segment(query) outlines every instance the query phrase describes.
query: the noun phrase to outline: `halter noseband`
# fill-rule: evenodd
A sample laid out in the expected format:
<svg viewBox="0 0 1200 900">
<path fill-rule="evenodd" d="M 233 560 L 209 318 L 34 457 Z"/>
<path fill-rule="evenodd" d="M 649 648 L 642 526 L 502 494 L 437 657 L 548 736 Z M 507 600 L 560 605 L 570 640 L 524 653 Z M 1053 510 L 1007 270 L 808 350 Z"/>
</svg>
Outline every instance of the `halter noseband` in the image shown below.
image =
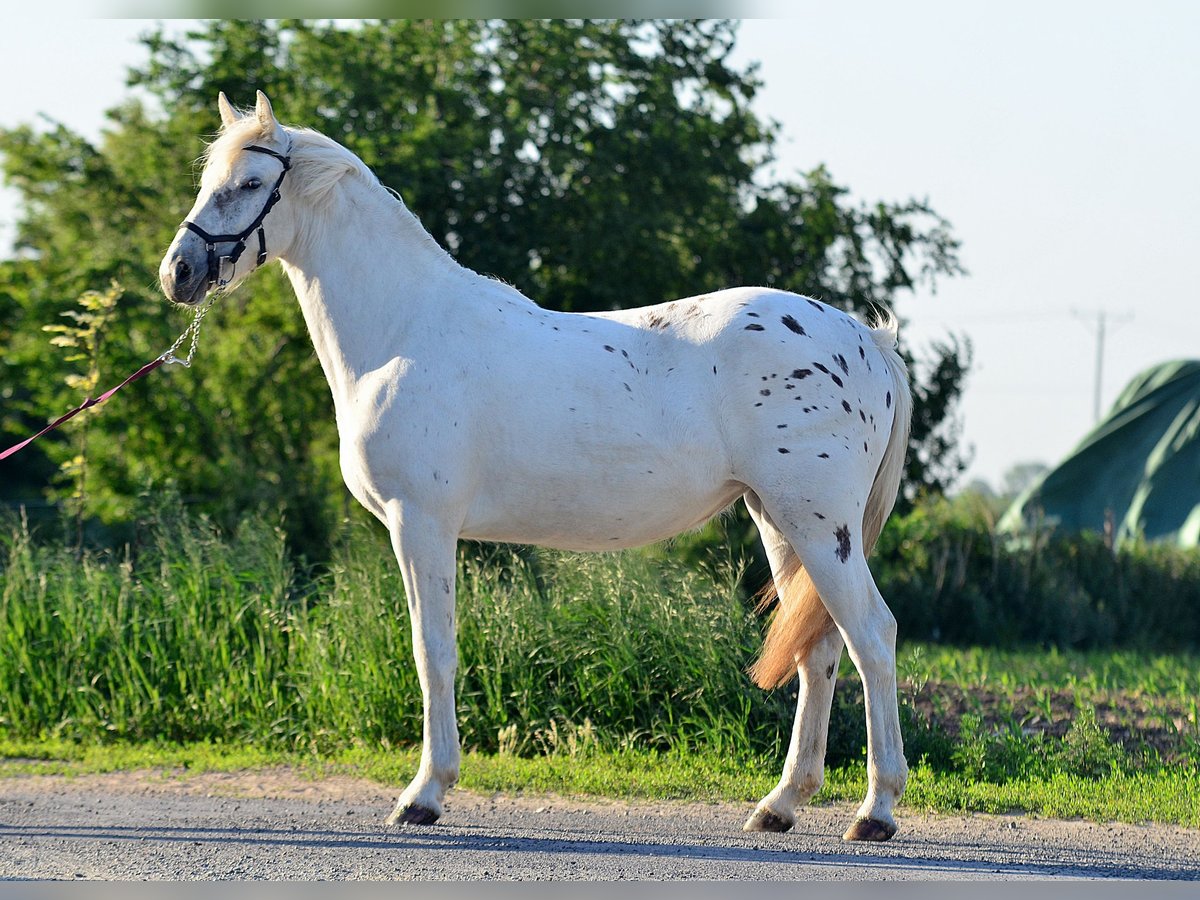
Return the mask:
<svg viewBox="0 0 1200 900">
<path fill-rule="evenodd" d="M 282 162 L 283 167 L 263 208 L 247 228 L 236 234 L 212 235 L 190 220 L 185 220 L 180 226 L 196 234 L 205 242 L 207 253 L 207 267 L 208 287 L 223 287 L 232 280 L 233 269 L 246 247 L 246 240 L 254 230 L 258 231 L 259 245 L 256 266 L 262 266 L 266 260 L 266 248 L 263 221 L 280 198 L 279 188 L 291 166 L 290 156 L 265 147 L 251 145 L 242 149 L 271 156 Z M 227 242 L 235 244 L 231 253 L 217 256 L 216 244 Z M 227 263 L 229 267 L 229 277 L 222 278 L 222 270 Z"/>
</svg>

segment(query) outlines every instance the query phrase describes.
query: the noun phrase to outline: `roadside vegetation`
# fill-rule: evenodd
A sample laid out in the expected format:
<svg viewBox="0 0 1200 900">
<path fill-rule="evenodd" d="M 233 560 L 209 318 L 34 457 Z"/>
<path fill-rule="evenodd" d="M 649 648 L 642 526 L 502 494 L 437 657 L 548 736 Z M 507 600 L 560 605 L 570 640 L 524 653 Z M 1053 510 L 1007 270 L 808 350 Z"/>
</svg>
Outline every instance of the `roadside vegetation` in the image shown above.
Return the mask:
<svg viewBox="0 0 1200 900">
<path fill-rule="evenodd" d="M 231 535 L 167 502 L 120 551 L 78 552 L 69 540 L 44 540 L 14 520 L 3 529 L 0 556 L 0 772 L 79 771 L 135 767 L 194 769 L 287 764 L 308 772 L 352 772 L 399 785 L 415 767 L 421 708 L 402 587 L 387 545 L 374 529 L 350 529 L 330 566 L 314 571 L 290 557 L 282 530 L 254 517 Z M 485 790 L 540 790 L 642 797 L 756 800 L 777 778 L 794 708 L 794 688 L 763 694 L 743 674 L 757 650 L 762 623 L 752 614 L 740 563 L 682 566 L 661 551 L 589 556 L 466 546 L 461 558 L 459 719 L 467 754 L 462 784 Z M 1200 657 L 1182 622 L 1157 644 L 1151 629 L 1093 632 L 1080 646 L 1015 641 L 997 628 L 990 648 L 906 640 L 899 651 L 901 715 L 913 774 L 905 802 L 914 808 L 1019 811 L 1200 826 Z M 946 508 L 920 506 L 890 525 L 876 567 L 905 634 L 910 612 L 900 577 L 932 586 L 951 616 L 964 591 L 953 592 L 939 540 L 961 549 L 968 569 L 977 562 Z M 827 784 L 818 799 L 856 799 L 865 787 L 865 734 L 861 686 L 845 659 L 830 726 Z M 1144 602 L 1183 602 L 1200 582 L 1193 557 L 1158 549 L 1106 550 L 1119 576 L 1169 564 L 1169 590 Z M 992 536 L 981 545 L 998 571 L 1025 569 L 1029 586 L 1042 583 L 1029 548 Z M 1113 610 L 1109 595 L 1074 592 L 1075 610 Z M 1039 553 L 1057 568 L 1066 552 L 1051 535 Z M 932 517 L 940 517 L 937 535 L 915 540 Z"/>
</svg>

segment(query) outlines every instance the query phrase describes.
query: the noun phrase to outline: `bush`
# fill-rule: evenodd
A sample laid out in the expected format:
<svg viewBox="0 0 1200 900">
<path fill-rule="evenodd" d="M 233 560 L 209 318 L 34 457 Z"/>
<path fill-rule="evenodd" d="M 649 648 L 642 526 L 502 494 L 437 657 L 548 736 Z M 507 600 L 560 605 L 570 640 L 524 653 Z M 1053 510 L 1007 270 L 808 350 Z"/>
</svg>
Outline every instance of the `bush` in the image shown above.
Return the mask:
<svg viewBox="0 0 1200 900">
<path fill-rule="evenodd" d="M 1191 650 L 1200 647 L 1200 552 L 1142 543 L 1109 548 L 1099 534 L 1068 534 L 1046 529 L 1021 538 L 996 534 L 985 508 L 961 498 L 926 502 L 907 515 L 890 521 L 882 534 L 873 563 L 877 581 L 897 619 L 902 639 L 997 647 L 1044 646 L 1084 649 L 1123 647 L 1160 650 Z"/>
</svg>

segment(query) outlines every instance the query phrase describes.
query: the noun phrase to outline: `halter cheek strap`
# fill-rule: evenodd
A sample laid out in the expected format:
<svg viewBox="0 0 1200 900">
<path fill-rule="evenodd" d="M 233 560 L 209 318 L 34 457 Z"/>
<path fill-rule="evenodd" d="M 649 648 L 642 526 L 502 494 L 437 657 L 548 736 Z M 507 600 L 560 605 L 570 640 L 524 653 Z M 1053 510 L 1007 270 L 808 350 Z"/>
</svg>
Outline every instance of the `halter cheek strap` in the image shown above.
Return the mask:
<svg viewBox="0 0 1200 900">
<path fill-rule="evenodd" d="M 267 255 L 263 222 L 276 203 L 281 199 L 279 188 L 291 167 L 290 156 L 279 153 L 269 148 L 251 145 L 243 150 L 272 156 L 281 162 L 283 167 L 262 210 L 244 230 L 236 234 L 213 235 L 189 220 L 183 222 L 180 226 L 196 234 L 205 242 L 207 253 L 207 268 L 208 286 L 224 287 L 232 279 L 232 272 L 246 247 L 246 239 L 257 229 L 259 244 L 256 266 L 264 265 Z M 227 254 L 218 256 L 215 248 L 218 243 L 234 243 L 233 249 Z M 222 268 L 227 263 L 230 267 L 230 276 L 222 279 Z"/>
</svg>

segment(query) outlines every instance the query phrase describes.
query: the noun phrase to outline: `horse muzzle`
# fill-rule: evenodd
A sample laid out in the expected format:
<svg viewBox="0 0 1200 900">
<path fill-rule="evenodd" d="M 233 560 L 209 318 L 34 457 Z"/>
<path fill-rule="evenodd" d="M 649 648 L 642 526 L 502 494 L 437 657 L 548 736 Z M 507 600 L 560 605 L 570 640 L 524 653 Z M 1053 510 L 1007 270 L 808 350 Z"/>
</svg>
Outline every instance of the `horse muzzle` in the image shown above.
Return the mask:
<svg viewBox="0 0 1200 900">
<path fill-rule="evenodd" d="M 208 292 L 211 284 L 206 250 L 202 243 L 188 232 L 183 232 L 172 246 L 161 262 L 159 270 L 160 285 L 165 296 L 174 303 L 190 306 L 200 303 Z"/>
</svg>

